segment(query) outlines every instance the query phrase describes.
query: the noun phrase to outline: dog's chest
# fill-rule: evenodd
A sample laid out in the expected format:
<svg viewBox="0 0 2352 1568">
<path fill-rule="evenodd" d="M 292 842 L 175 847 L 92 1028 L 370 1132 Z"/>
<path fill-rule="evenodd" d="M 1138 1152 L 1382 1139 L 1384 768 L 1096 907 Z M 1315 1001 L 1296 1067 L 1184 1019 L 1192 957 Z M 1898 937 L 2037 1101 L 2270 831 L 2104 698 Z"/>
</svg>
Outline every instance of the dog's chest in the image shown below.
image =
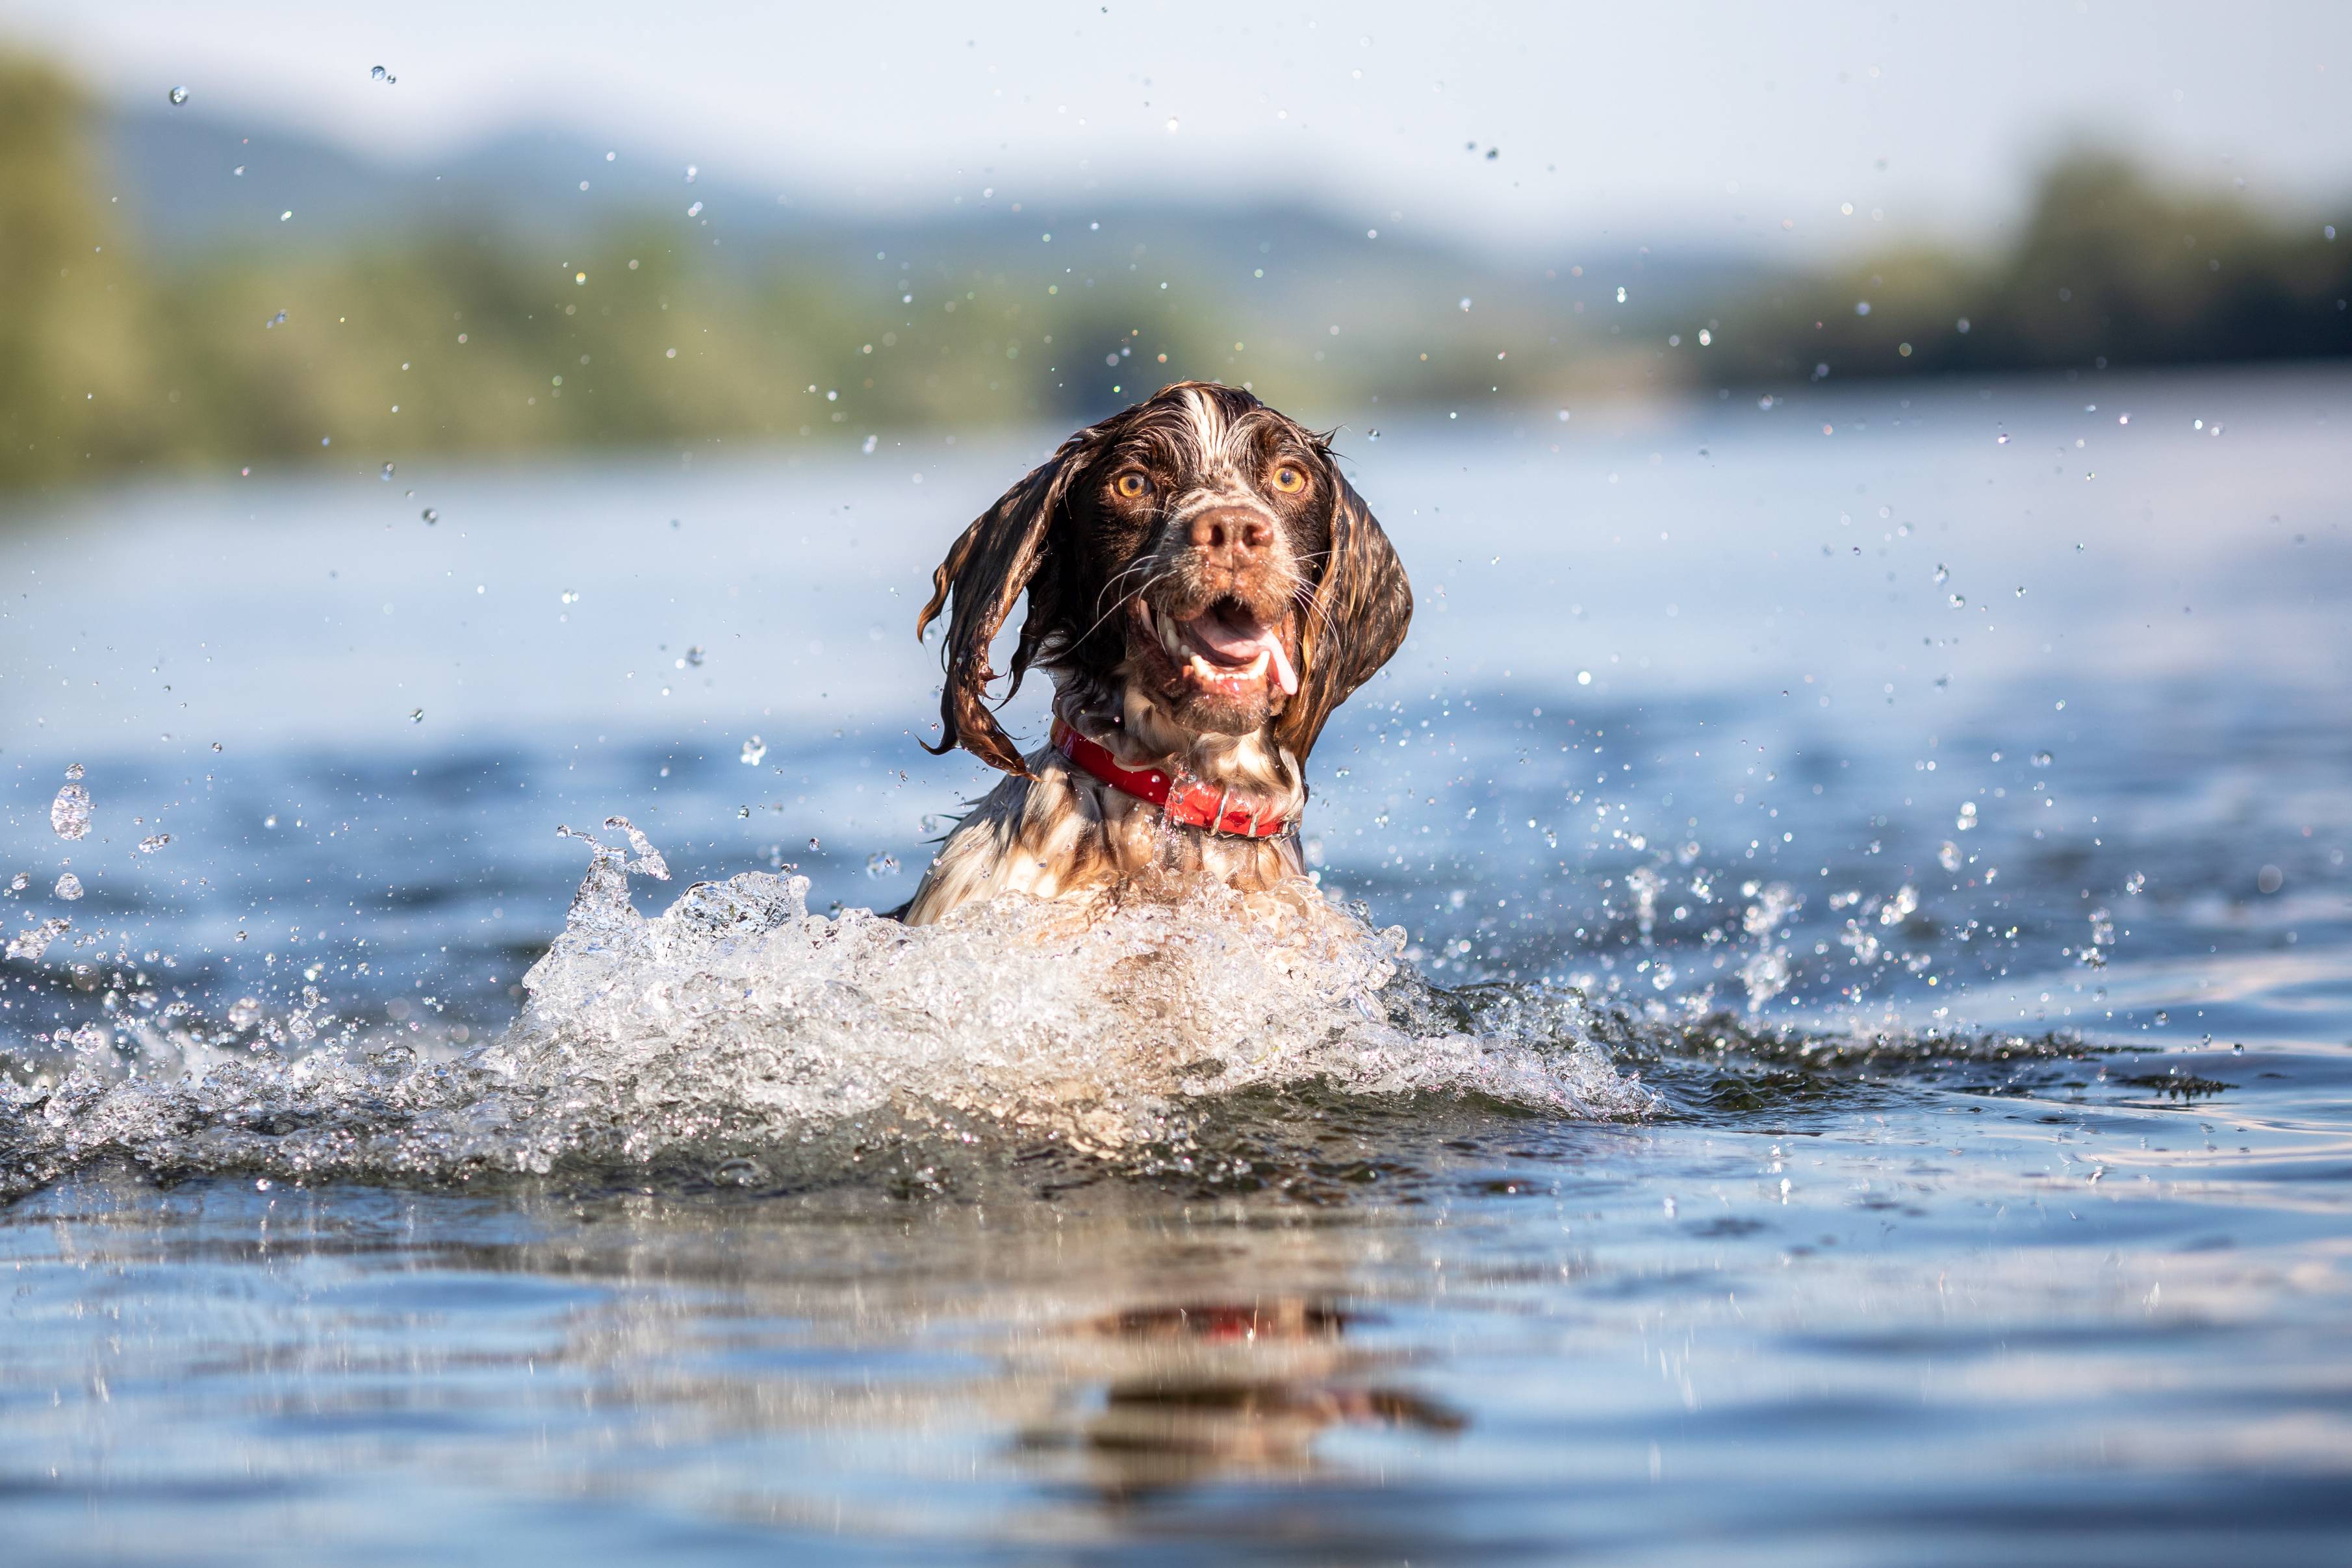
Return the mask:
<svg viewBox="0 0 2352 1568">
<path fill-rule="evenodd" d="M 1046 899 L 1091 894 L 1125 880 L 1205 875 L 1244 892 L 1265 890 L 1305 873 L 1294 836 L 1253 840 L 1171 823 L 1158 806 L 1069 768 L 1057 754 L 1048 752 L 1031 759 L 1035 778 L 1004 779 L 948 838 L 907 914 L 911 923 L 928 923 L 962 904 L 1013 892 Z"/>
</svg>

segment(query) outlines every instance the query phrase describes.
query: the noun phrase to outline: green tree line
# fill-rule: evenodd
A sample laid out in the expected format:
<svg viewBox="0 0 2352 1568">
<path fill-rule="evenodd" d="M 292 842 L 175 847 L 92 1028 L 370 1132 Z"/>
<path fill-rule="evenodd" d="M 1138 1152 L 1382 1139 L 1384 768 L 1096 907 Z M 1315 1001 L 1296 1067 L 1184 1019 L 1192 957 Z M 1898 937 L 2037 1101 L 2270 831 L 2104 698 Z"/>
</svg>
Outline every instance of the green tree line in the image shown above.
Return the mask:
<svg viewBox="0 0 2352 1568">
<path fill-rule="evenodd" d="M 1330 292 L 1366 325 L 1336 337 L 1204 276 L 935 268 L 919 277 L 866 273 L 778 247 L 725 267 L 659 225 L 618 229 L 562 254 L 494 232 L 395 230 L 313 250 L 229 248 L 184 258 L 145 255 L 102 193 L 89 102 L 43 62 L 0 57 L 0 486 L 67 485 L 133 472 L 386 461 L 419 455 L 831 439 L 927 424 L 1064 422 L 1190 375 L 1248 383 L 1307 413 L 1501 400 L 1562 402 L 1635 389 L 1875 376 L 2338 356 L 2352 352 L 2352 253 L 2317 222 L 2280 225 L 2238 200 L 2167 193 L 2116 156 L 2074 156 L 2049 171 L 2014 246 L 1983 257 L 1907 250 L 1822 275 L 1764 276 L 1719 302 L 1666 296 L 1623 308 L 1554 271 L 1483 292 L 1475 316 L 1375 270 Z"/>
<path fill-rule="evenodd" d="M 2352 247 L 2326 221 L 2283 222 L 2236 198 L 2167 192 L 2115 152 L 2076 152 L 2044 172 L 2015 245 L 1983 257 L 1916 249 L 1895 252 L 1833 273 L 1765 288 L 1722 312 L 1720 375 L 1751 382 L 1805 378 L 1825 364 L 1832 375 L 1865 377 L 2147 366 L 2342 357 L 2352 353 Z"/>
</svg>

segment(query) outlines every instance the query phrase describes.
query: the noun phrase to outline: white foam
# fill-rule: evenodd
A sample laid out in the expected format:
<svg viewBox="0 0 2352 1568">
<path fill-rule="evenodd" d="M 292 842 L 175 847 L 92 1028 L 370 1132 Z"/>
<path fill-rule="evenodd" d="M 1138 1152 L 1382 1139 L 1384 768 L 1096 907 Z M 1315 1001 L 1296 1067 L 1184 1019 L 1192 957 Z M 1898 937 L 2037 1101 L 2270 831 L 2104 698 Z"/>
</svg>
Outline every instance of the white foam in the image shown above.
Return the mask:
<svg viewBox="0 0 2352 1568">
<path fill-rule="evenodd" d="M 913 929 L 860 909 L 829 918 L 805 910 L 806 878 L 754 873 L 690 887 L 660 916 L 641 916 L 628 902 L 627 873 L 667 873 L 649 844 L 631 830 L 631 852 L 599 843 L 562 934 L 528 974 L 526 1011 L 506 1036 L 465 1056 L 428 1061 L 405 1043 L 331 1046 L 291 1058 L 183 1054 L 180 1072 L 163 1071 L 168 1041 L 145 1040 L 153 1066 L 133 1080 L 112 1076 L 92 1051 L 53 1083 L 16 1091 L 24 1145 L 7 1152 L 16 1186 L 110 1151 L 165 1169 L 259 1169 L 289 1176 L 442 1180 L 483 1172 L 700 1175 L 748 1159 L 768 1176 L 823 1180 L 827 1166 L 883 1144 L 932 1144 L 963 1152 L 1048 1145 L 1104 1161 L 1177 1156 L 1244 1091 L 1303 1090 L 1357 1096 L 1481 1096 L 1568 1118 L 1627 1118 L 1649 1113 L 1654 1096 L 1612 1066 L 1570 1007 L 1521 1011 L 1498 1033 L 1445 1025 L 1428 988 L 1401 966 L 1402 931 L 1379 932 L 1311 894 L 1247 898 L 1211 886 L 1087 908 L 1012 898 Z"/>
</svg>

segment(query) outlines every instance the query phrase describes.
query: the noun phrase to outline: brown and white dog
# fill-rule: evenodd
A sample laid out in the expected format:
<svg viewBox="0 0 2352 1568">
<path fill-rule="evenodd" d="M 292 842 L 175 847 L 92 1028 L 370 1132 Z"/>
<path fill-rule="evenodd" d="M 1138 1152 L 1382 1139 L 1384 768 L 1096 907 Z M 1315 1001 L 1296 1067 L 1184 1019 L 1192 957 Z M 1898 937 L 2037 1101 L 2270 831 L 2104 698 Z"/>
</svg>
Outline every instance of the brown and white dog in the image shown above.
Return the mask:
<svg viewBox="0 0 2352 1568">
<path fill-rule="evenodd" d="M 1206 873 L 1247 894 L 1305 874 L 1296 831 L 1307 796 L 1303 764 L 1329 715 L 1399 649 L 1412 615 L 1411 587 L 1391 544 L 1318 436 L 1235 388 L 1186 382 L 1076 434 L 965 529 L 934 575 L 934 593 L 918 618 L 918 637 L 950 602 L 940 753 L 960 744 L 1008 775 L 949 836 L 902 917 L 924 925 L 967 903 L 1016 891 L 1045 898 L 1092 894 L 1153 873 Z M 1023 757 L 986 706 L 991 643 L 1024 590 L 1030 601 L 1012 662 L 1012 694 L 1031 667 L 1044 668 L 1056 685 L 1050 744 Z"/>
</svg>

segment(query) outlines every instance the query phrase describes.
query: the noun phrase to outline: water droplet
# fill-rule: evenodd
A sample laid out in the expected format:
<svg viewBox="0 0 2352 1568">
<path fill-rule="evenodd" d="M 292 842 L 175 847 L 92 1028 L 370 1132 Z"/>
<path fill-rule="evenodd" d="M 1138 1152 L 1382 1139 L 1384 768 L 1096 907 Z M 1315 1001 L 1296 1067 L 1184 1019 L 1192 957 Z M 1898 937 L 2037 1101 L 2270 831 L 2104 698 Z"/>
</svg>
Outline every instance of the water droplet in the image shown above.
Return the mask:
<svg viewBox="0 0 2352 1568">
<path fill-rule="evenodd" d="M 233 1028 L 240 1030 L 251 1028 L 260 1019 L 262 1009 L 258 999 L 251 996 L 240 997 L 227 1010 L 225 1020 Z"/>
<path fill-rule="evenodd" d="M 2031 764 L 2034 768 L 2041 769 L 2050 768 L 2054 761 L 2054 755 L 2047 749 L 2035 752 L 2031 758 Z"/>
<path fill-rule="evenodd" d="M 821 848 L 820 839 L 813 835 L 808 841 L 808 848 L 812 852 L 820 852 Z"/>
<path fill-rule="evenodd" d="M 1938 852 L 1938 863 L 1948 872 L 1958 872 L 1962 862 L 1961 854 L 1957 845 L 1948 840 L 1941 844 Z"/>
<path fill-rule="evenodd" d="M 1619 286 L 1615 292 L 1615 301 L 1620 304 L 1627 303 L 1627 289 L 1622 286 Z"/>
<path fill-rule="evenodd" d="M 408 716 L 411 724 L 421 724 L 425 716 L 425 711 L 420 707 L 412 710 Z"/>
<path fill-rule="evenodd" d="M 5 954 L 6 957 L 37 961 L 55 939 L 72 925 L 70 920 L 57 915 L 21 931 L 6 944 Z M 27 879 L 20 874 L 12 889 L 19 888 Z"/>
<path fill-rule="evenodd" d="M 2168 1025 L 2169 1020 L 2168 1011 L 2160 1009 L 2155 1013 L 2153 1021 L 2159 1026 Z"/>
<path fill-rule="evenodd" d="M 686 664 L 698 668 L 703 665 L 707 657 L 705 648 L 699 645 L 688 648 L 685 657 Z"/>
<path fill-rule="evenodd" d="M 1955 593 L 1948 596 L 1948 601 L 1951 608 L 1958 609 L 1965 608 L 1967 601 L 1964 595 Z"/>
<path fill-rule="evenodd" d="M 757 766 L 764 758 L 767 747 L 761 737 L 755 735 L 741 744 L 740 760 L 745 766 Z"/>
<path fill-rule="evenodd" d="M 91 800 L 86 789 L 78 782 L 66 784 L 58 791 L 50 809 L 50 821 L 57 836 L 68 840 L 79 840 L 89 832 L 91 815 Z"/>
<path fill-rule="evenodd" d="M 387 68 L 382 65 L 377 65 L 372 68 L 371 76 L 373 79 L 382 81 L 387 78 Z"/>
<path fill-rule="evenodd" d="M 862 451 L 866 454 L 870 455 L 876 450 L 878 439 L 876 434 L 870 434 L 863 441 Z"/>
<path fill-rule="evenodd" d="M 11 894 L 21 894 L 28 887 L 30 881 L 29 873 L 19 872 L 11 880 L 6 890 Z"/>
<path fill-rule="evenodd" d="M 172 836 L 168 833 L 158 833 L 143 838 L 137 846 L 138 852 L 142 854 L 152 854 L 172 842 Z"/>
<path fill-rule="evenodd" d="M 879 880 L 897 873 L 900 865 L 895 855 L 887 852 L 878 852 L 868 857 L 865 872 L 869 879 Z"/>
<path fill-rule="evenodd" d="M 751 808 L 747 804 L 739 807 L 739 819 L 748 820 L 751 814 Z"/>
<path fill-rule="evenodd" d="M 84 766 L 78 762 L 69 764 L 63 776 L 69 780 L 79 780 L 87 775 Z"/>
<path fill-rule="evenodd" d="M 559 598 L 561 603 L 567 605 L 578 602 L 580 596 L 576 590 L 565 590 L 561 592 Z"/>
<path fill-rule="evenodd" d="M 686 214 L 691 217 L 698 215 L 703 210 L 704 204 L 698 200 L 690 204 Z"/>
<path fill-rule="evenodd" d="M 688 164 L 685 170 L 685 183 L 691 184 L 697 182 L 698 174 L 698 166 L 692 164 Z"/>
<path fill-rule="evenodd" d="M 1940 563 L 1935 569 L 1933 580 L 1936 584 L 1940 585 L 1947 581 L 1949 576 L 1949 571 L 1948 567 Z"/>
<path fill-rule="evenodd" d="M 211 744 L 211 748 L 214 752 L 218 753 L 222 752 L 224 748 L 223 743 L 216 741 Z"/>
<path fill-rule="evenodd" d="M 1381 439 L 1381 434 L 1376 426 L 1368 432 L 1368 441 L 1376 443 Z"/>
<path fill-rule="evenodd" d="M 175 107 L 184 105 L 189 99 L 189 89 L 184 86 L 175 86 L 169 89 L 167 96 L 169 103 Z"/>
<path fill-rule="evenodd" d="M 437 509 L 429 507 L 423 509 L 421 515 L 423 521 L 429 525 L 437 524 L 438 518 Z"/>
<path fill-rule="evenodd" d="M 84 889 L 78 876 L 68 870 L 59 875 L 54 888 L 54 895 L 63 901 L 77 901 L 84 896 Z"/>
</svg>

